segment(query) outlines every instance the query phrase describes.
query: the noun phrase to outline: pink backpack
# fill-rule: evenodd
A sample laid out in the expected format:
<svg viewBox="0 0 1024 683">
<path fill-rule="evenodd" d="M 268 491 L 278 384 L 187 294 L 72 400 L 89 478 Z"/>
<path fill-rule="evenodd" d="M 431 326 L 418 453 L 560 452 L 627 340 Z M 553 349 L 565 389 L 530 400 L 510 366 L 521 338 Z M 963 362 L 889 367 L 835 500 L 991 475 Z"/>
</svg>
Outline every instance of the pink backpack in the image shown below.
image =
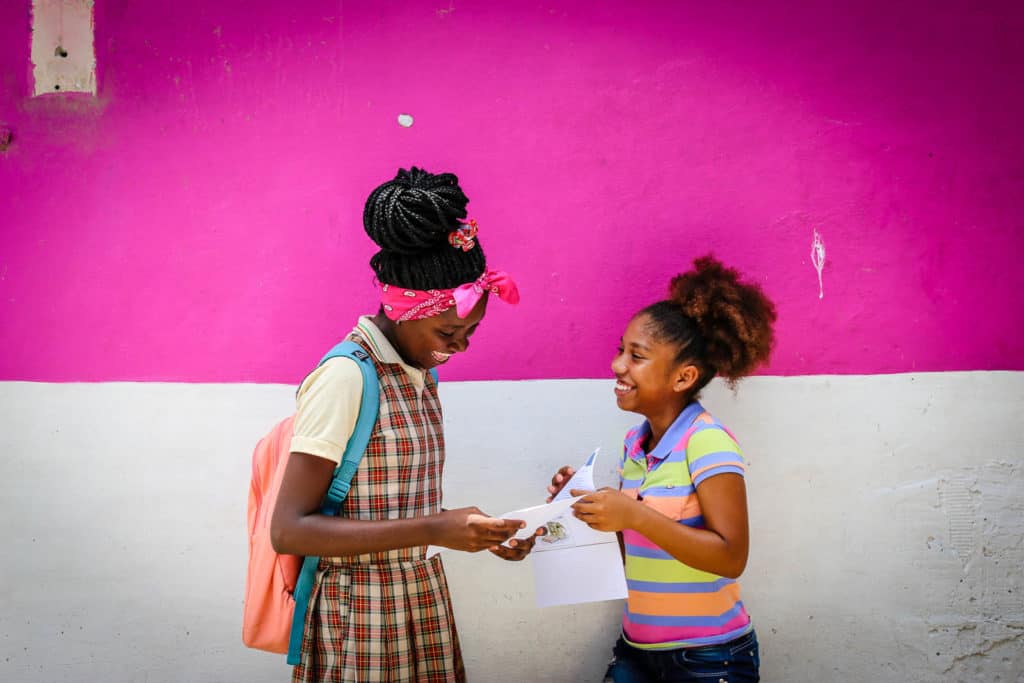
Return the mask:
<svg viewBox="0 0 1024 683">
<path fill-rule="evenodd" d="M 257 445 L 252 456 L 252 472 L 248 502 L 249 553 L 243 614 L 243 643 L 249 647 L 288 655 L 288 663 L 293 665 L 299 662 L 306 613 L 314 575 L 320 558 L 311 556 L 303 557 L 279 554 L 273 549 L 270 537 L 270 524 L 290 449 L 294 416 L 281 420 Z M 357 361 L 363 375 L 363 393 L 355 428 L 323 502 L 321 514 L 337 515 L 365 450 L 378 415 L 379 403 L 379 383 L 373 361 L 362 347 L 350 340 L 338 344 L 325 355 L 320 364 L 333 357 L 345 356 Z"/>
</svg>

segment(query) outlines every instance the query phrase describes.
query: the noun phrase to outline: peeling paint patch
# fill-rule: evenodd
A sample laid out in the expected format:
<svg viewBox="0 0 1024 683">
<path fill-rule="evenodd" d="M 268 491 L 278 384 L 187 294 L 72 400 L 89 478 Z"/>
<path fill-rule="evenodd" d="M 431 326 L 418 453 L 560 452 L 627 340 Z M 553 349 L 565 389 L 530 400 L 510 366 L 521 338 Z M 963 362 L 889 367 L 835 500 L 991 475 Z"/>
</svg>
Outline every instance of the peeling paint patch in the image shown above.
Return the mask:
<svg viewBox="0 0 1024 683">
<path fill-rule="evenodd" d="M 939 484 L 940 500 L 949 522 L 949 544 L 963 563 L 967 562 L 974 550 L 975 522 L 975 513 L 970 490 L 972 482 L 962 479 L 955 480 L 940 480 Z"/>
<path fill-rule="evenodd" d="M 32 15 L 31 61 L 33 65 L 34 95 L 68 92 L 82 92 L 95 95 L 97 87 L 94 42 L 93 0 L 32 0 Z"/>
<path fill-rule="evenodd" d="M 981 466 L 943 471 L 938 478 L 939 507 L 946 513 L 949 526 L 948 548 L 954 550 L 963 566 L 963 571 L 944 599 L 937 594 L 935 612 L 928 619 L 928 635 L 940 668 L 947 680 L 1001 680 L 999 672 L 1004 671 L 1011 676 L 1006 681 L 1019 681 L 1024 668 L 1024 579 L 1020 570 L 1020 551 L 1024 528 L 1024 467 L 1021 462 L 990 461 Z M 941 550 L 941 543 L 937 542 L 929 548 Z"/>
</svg>

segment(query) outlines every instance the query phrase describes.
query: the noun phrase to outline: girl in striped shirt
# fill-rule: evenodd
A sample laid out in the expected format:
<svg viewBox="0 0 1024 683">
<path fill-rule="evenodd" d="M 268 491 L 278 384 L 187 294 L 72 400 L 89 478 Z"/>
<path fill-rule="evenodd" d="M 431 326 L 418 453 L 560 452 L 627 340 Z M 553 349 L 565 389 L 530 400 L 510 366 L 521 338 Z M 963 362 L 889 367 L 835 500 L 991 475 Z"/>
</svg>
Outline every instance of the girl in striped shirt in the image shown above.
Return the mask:
<svg viewBox="0 0 1024 683">
<path fill-rule="evenodd" d="M 698 395 L 713 377 L 722 376 L 730 386 L 768 360 L 774 342 L 775 307 L 757 285 L 742 282 L 736 272 L 709 256 L 696 260 L 693 269 L 672 279 L 668 297 L 637 312 L 628 325 L 611 365 L 616 381 L 614 390 L 619 408 L 642 415 L 646 420 L 626 434 L 619 490 L 572 491 L 573 496 L 585 496 L 574 505 L 575 516 L 597 530 L 620 532 L 629 595 L 621 629 L 606 681 L 759 681 L 758 643 L 736 580 L 745 568 L 748 552 L 748 526 L 743 457 L 734 436 L 699 404 Z M 549 491 L 554 495 L 574 472 L 566 466 L 553 477 Z"/>
</svg>

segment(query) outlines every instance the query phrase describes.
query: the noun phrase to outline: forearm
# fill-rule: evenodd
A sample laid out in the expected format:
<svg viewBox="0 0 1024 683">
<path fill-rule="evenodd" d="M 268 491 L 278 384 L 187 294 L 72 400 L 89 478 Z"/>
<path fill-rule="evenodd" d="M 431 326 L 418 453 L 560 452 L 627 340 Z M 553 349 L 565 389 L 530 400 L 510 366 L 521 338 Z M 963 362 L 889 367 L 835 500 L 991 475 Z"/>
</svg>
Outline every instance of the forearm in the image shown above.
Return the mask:
<svg viewBox="0 0 1024 683">
<path fill-rule="evenodd" d="M 660 547 L 677 560 L 693 568 L 729 578 L 737 578 L 742 572 L 746 564 L 748 551 L 746 544 L 731 544 L 725 537 L 711 529 L 702 529 L 685 526 L 642 504 L 635 509 L 635 518 L 630 527 Z"/>
<path fill-rule="evenodd" d="M 429 545 L 436 542 L 437 515 L 389 520 L 360 520 L 316 514 L 310 514 L 287 520 L 276 521 L 272 526 L 272 539 L 275 550 L 280 553 L 295 555 L 312 555 L 324 557 L 347 556 Z"/>
</svg>

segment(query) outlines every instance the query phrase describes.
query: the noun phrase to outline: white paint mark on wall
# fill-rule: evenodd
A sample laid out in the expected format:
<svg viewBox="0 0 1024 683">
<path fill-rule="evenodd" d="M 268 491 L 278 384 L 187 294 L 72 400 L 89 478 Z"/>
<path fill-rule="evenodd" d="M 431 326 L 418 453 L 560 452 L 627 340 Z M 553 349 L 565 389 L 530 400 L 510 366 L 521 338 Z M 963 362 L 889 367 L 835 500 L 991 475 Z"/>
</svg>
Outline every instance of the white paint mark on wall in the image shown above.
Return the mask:
<svg viewBox="0 0 1024 683">
<path fill-rule="evenodd" d="M 32 0 L 32 29 L 31 58 L 33 66 L 34 95 L 64 92 L 84 92 L 96 95 L 96 64 L 94 46 L 93 0 Z"/>
<path fill-rule="evenodd" d="M 414 122 L 412 115 L 403 113 L 398 115 L 397 119 L 399 124 L 403 127 L 408 128 L 412 126 Z"/>
<path fill-rule="evenodd" d="M 823 298 L 823 269 L 825 262 L 825 247 L 824 242 L 819 232 L 815 229 L 813 234 L 813 238 L 811 254 L 811 260 L 817 272 L 819 281 L 819 299 Z"/>
</svg>

